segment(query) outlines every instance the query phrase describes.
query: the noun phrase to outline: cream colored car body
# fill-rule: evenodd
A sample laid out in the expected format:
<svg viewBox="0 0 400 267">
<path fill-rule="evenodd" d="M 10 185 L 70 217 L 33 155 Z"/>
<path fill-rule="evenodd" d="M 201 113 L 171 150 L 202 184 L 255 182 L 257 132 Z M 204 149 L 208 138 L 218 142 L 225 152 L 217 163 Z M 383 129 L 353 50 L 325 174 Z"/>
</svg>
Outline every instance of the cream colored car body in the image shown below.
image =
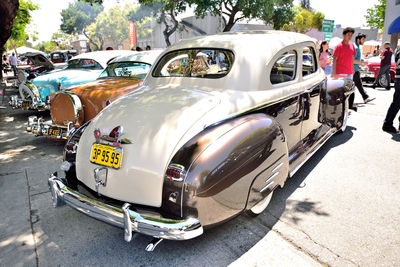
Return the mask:
<svg viewBox="0 0 400 267">
<path fill-rule="evenodd" d="M 289 95 L 295 94 L 323 80 L 326 74 L 320 69 L 305 78 L 298 74 L 293 81 L 272 85 L 267 75 L 276 59 L 286 51 L 295 49 L 300 56 L 304 45 L 316 47 L 316 41 L 304 35 L 291 33 L 273 31 L 262 34 L 251 34 L 243 32 L 201 37 L 181 42 L 166 50 L 159 58 L 171 51 L 186 48 L 219 48 L 233 51 L 235 58 L 232 68 L 226 76 L 217 79 L 170 77 L 153 77 L 151 73 L 157 67 L 155 63 L 145 80 L 144 86 L 114 102 L 100 113 L 86 129 L 80 140 L 77 152 L 76 165 L 77 178 L 90 188 L 95 189 L 94 169 L 100 167 L 89 161 L 92 145 L 95 141 L 94 130 L 98 127 L 103 134 L 108 134 L 115 126 L 123 126 L 124 138 L 131 140 L 132 144 L 121 145 L 124 148 L 121 169 L 108 169 L 107 186 L 99 188 L 99 193 L 108 197 L 127 202 L 160 207 L 162 202 L 162 191 L 165 171 L 176 151 L 191 138 L 209 125 L 231 116 L 270 102 L 276 102 Z M 297 70 L 301 70 L 301 60 L 298 60 Z"/>
</svg>

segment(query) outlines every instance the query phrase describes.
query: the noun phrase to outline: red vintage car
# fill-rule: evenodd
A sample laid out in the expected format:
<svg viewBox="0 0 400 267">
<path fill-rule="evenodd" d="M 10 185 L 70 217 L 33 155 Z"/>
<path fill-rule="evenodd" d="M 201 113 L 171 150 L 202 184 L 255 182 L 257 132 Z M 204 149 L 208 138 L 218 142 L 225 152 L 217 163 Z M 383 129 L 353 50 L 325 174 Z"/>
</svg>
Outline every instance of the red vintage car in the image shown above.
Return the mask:
<svg viewBox="0 0 400 267">
<path fill-rule="evenodd" d="M 377 57 L 372 57 L 368 59 L 368 63 L 367 66 L 364 66 L 360 68 L 360 74 L 362 81 L 370 83 L 374 82 L 379 73 L 380 65 L 381 60 L 379 56 L 375 56 Z M 391 63 L 391 67 L 390 72 L 391 82 L 394 82 L 395 78 L 395 66 L 394 57 L 392 57 Z M 385 75 L 382 75 L 379 81 L 379 86 L 384 87 L 388 87 L 388 82 Z"/>
</svg>

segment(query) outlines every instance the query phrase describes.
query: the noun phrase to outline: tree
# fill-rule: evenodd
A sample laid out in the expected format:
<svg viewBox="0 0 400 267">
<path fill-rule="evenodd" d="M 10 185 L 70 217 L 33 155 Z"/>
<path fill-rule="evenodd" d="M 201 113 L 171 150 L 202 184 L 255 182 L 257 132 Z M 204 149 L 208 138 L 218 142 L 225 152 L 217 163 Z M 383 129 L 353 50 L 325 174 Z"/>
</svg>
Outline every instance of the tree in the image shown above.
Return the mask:
<svg viewBox="0 0 400 267">
<path fill-rule="evenodd" d="M 32 19 L 31 15 L 31 11 L 37 10 L 38 6 L 39 5 L 34 4 L 29 0 L 20 0 L 19 2 L 19 6 L 12 29 L 11 36 L 10 34 L 9 40 L 11 47 L 15 49 L 18 46 L 24 45 L 24 40 L 27 39 L 28 35 L 26 32 L 26 28 L 30 23 Z"/>
<path fill-rule="evenodd" d="M 5 44 L 9 38 L 11 34 L 12 28 L 14 21 L 14 19 L 17 14 L 17 12 L 19 8 L 19 1 L 17 0 L 1 0 L 0 3 L 0 37 L 0 50 L 1 54 L 3 53 Z M 3 76 L 2 68 L 2 64 L 0 64 L 0 81 L 2 80 Z"/>
<path fill-rule="evenodd" d="M 101 50 L 103 49 L 103 45 L 105 40 L 111 40 L 114 47 L 121 45 L 123 40 L 128 36 L 128 20 L 127 16 L 129 7 L 121 8 L 120 6 L 116 6 L 106 11 L 104 11 L 99 14 L 95 20 L 95 22 L 88 26 L 87 31 L 89 32 L 89 36 L 94 43 L 96 43 L 96 49 Z"/>
<path fill-rule="evenodd" d="M 386 4 L 386 0 L 379 0 L 379 3 L 375 5 L 371 8 L 367 9 L 367 15 L 365 15 L 366 20 L 367 22 L 367 26 L 369 26 L 373 28 L 379 29 L 383 31 L 385 16 Z"/>
<path fill-rule="evenodd" d="M 185 11 L 187 7 L 187 2 L 180 0 L 139 0 L 139 2 L 145 6 L 149 6 L 153 8 L 153 13 L 157 18 L 157 22 L 164 24 L 164 28 L 163 33 L 166 44 L 169 46 L 171 45 L 169 38 L 178 28 L 179 24 L 178 20 L 176 18 L 177 15 Z"/>
<path fill-rule="evenodd" d="M 59 29 L 58 31 L 52 34 L 51 41 L 57 44 L 58 42 L 58 46 L 60 50 L 66 50 L 71 48 L 71 43 L 73 39 L 73 36 L 69 34 L 67 34 L 63 32 Z"/>
<path fill-rule="evenodd" d="M 42 42 L 37 45 L 36 45 L 35 49 L 39 50 L 46 53 L 50 53 L 56 50 L 57 48 L 56 42 L 52 41 L 45 41 L 47 42 Z"/>
<path fill-rule="evenodd" d="M 103 11 L 104 7 L 100 4 L 96 4 L 96 1 L 90 1 L 94 3 L 89 4 L 84 2 L 78 1 L 69 4 L 68 8 L 61 11 L 62 21 L 60 27 L 63 32 L 67 34 L 84 34 L 89 41 L 89 43 L 96 46 L 96 44 L 91 39 L 88 32 L 86 30 L 87 27 L 94 22 L 99 13 Z"/>
<path fill-rule="evenodd" d="M 300 0 L 300 6 L 304 9 L 309 10 L 307 11 L 312 11 L 310 4 L 310 0 Z"/>
<path fill-rule="evenodd" d="M 287 31 L 292 31 L 296 32 L 305 33 L 309 31 L 313 28 L 320 30 L 322 29 L 322 24 L 325 16 L 322 13 L 315 10 L 309 11 L 299 6 L 295 6 L 297 7 L 294 7 L 294 12 L 295 14 L 292 21 L 288 23 L 283 26 L 283 29 Z"/>
<path fill-rule="evenodd" d="M 263 19 L 267 24 L 271 24 L 275 29 L 279 29 L 284 24 L 288 22 L 291 17 L 292 13 L 291 11 L 293 0 L 257 0 L 253 1 L 243 0 L 188 0 L 189 5 L 195 5 L 195 14 L 199 17 L 204 17 L 207 12 L 209 12 L 213 15 L 222 17 L 225 26 L 223 30 L 224 32 L 229 31 L 236 23 L 245 19 Z"/>
</svg>

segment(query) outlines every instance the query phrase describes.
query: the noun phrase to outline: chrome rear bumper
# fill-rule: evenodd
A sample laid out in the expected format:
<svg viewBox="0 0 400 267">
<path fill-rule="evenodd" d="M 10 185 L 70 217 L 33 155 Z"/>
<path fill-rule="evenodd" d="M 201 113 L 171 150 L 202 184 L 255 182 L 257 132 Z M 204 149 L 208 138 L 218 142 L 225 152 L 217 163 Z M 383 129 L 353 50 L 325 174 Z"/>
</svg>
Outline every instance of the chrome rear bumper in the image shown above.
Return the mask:
<svg viewBox="0 0 400 267">
<path fill-rule="evenodd" d="M 67 126 L 54 124 L 51 120 L 45 122 L 42 118 L 38 118 L 37 116 L 32 116 L 28 117 L 28 123 L 26 129 L 26 131 L 31 132 L 36 136 L 47 136 L 54 139 L 67 140 L 68 138 L 75 129 L 72 124 L 73 123 L 69 123 Z M 56 134 L 53 133 L 56 132 Z M 49 131 L 51 130 L 52 132 Z"/>
<path fill-rule="evenodd" d="M 18 98 L 18 95 L 14 95 L 10 97 L 10 101 L 7 103 L 14 109 L 18 109 L 20 108 L 26 110 L 34 110 L 43 111 L 49 109 L 49 107 L 45 104 L 41 102 L 37 99 L 35 97 L 34 101 L 30 100 L 25 100 Z"/>
<path fill-rule="evenodd" d="M 60 178 L 53 174 L 48 181 L 49 186 L 52 196 L 54 208 L 65 203 L 71 207 L 89 216 L 104 222 L 124 229 L 125 239 L 128 243 L 132 236 L 132 231 L 162 239 L 179 240 L 184 240 L 191 239 L 200 235 L 203 233 L 203 227 L 197 219 L 191 218 L 184 220 L 175 220 L 148 216 L 142 215 L 134 211 L 130 210 L 130 203 L 125 203 L 121 208 L 109 205 L 90 198 L 66 186 Z"/>
</svg>

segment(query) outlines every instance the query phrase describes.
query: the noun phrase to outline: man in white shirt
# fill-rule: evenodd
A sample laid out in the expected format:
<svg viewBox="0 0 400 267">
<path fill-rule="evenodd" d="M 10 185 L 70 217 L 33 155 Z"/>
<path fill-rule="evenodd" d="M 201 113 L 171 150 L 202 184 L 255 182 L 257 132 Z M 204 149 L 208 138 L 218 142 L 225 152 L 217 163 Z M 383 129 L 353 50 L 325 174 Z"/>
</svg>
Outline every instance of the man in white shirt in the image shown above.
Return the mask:
<svg viewBox="0 0 400 267">
<path fill-rule="evenodd" d="M 17 66 L 18 60 L 16 56 L 15 57 L 15 53 L 12 53 L 12 56 L 9 57 L 10 64 L 13 70 L 14 74 L 14 76 L 17 76 Z"/>
</svg>

